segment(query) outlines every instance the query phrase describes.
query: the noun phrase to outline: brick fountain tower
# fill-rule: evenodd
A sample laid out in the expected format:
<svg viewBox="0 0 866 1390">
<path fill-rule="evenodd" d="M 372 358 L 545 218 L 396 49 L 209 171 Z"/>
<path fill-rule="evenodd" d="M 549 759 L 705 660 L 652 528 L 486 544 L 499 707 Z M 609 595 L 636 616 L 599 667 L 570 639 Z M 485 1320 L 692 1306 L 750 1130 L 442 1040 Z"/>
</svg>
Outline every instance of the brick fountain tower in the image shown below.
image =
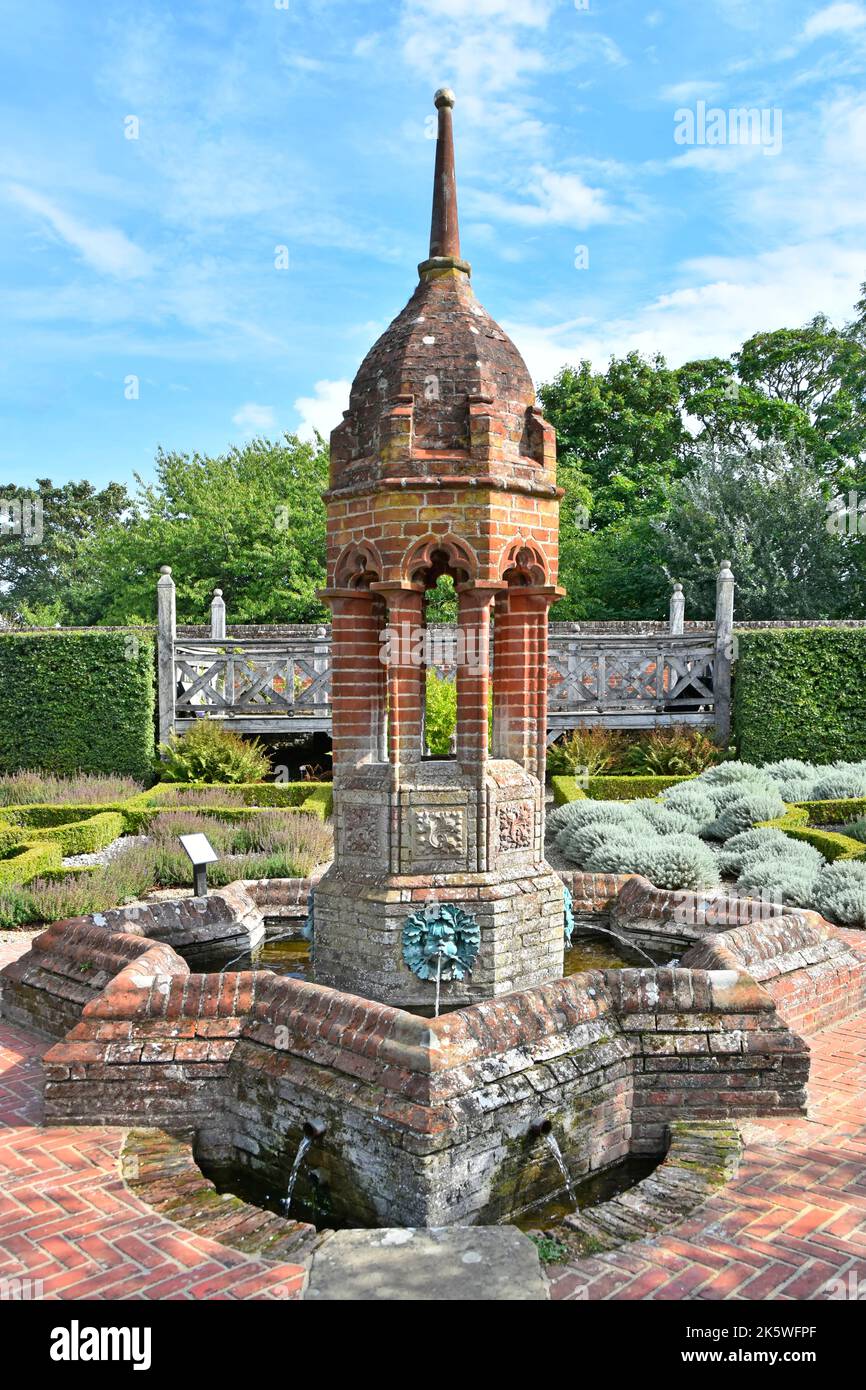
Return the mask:
<svg viewBox="0 0 866 1390">
<path fill-rule="evenodd" d="M 518 350 L 474 297 L 459 238 L 452 124 L 453 93 L 443 88 L 435 96 L 438 122 L 430 251 L 411 300 L 365 357 L 352 386 L 349 409 L 331 437 L 331 474 L 327 502 L 329 604 L 333 614 L 332 685 L 335 859 L 315 893 L 314 971 L 317 982 L 388 1004 L 432 1007 L 437 974 L 443 1003 L 454 1006 L 558 979 L 563 965 L 563 889 L 543 857 L 548 607 L 561 592 L 556 586 L 559 491 L 555 479 L 555 434 L 535 403 L 533 383 Z M 456 750 L 451 758 L 425 757 L 425 610 L 428 593 L 442 574 L 452 576 L 458 597 Z"/>
</svg>

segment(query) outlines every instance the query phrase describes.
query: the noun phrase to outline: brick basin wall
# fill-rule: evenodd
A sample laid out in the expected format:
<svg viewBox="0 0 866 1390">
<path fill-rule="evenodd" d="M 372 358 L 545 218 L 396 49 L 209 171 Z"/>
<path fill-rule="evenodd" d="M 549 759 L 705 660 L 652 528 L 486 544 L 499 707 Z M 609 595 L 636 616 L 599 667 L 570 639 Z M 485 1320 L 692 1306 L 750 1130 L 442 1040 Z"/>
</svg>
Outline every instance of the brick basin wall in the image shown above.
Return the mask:
<svg viewBox="0 0 866 1390">
<path fill-rule="evenodd" d="M 796 1113 L 802 1110 L 809 1052 L 783 1021 L 768 993 L 742 972 L 677 969 L 592 972 L 470 1006 L 433 1021 L 317 985 L 259 972 L 194 975 L 167 945 L 136 940 L 137 955 L 124 958 L 124 934 L 103 932 L 106 954 L 116 951 L 123 968 L 84 1007 L 81 1020 L 44 1058 L 46 1122 L 136 1124 L 197 1132 L 201 1156 L 217 1162 L 229 1156 L 271 1181 L 285 1181 L 305 1120 L 324 1120 L 326 1132 L 309 1153 L 333 1217 L 371 1224 L 443 1225 L 504 1218 L 555 1192 L 562 1183 L 548 1149 L 529 1132 L 532 1123 L 549 1118 L 575 1178 L 617 1162 L 629 1149 L 661 1150 L 669 1121 Z M 56 970 L 94 948 L 93 927 L 70 924 L 51 938 Z"/>
</svg>

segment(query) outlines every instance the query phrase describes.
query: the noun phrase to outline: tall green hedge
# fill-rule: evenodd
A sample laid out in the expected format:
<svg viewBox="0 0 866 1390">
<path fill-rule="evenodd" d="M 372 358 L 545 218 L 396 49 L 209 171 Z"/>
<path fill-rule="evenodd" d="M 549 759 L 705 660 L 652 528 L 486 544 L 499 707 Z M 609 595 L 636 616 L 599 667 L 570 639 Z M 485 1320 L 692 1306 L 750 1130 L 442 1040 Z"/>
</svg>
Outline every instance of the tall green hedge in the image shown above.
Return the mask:
<svg viewBox="0 0 866 1390">
<path fill-rule="evenodd" d="M 126 774 L 142 780 L 151 776 L 154 751 L 154 643 L 148 632 L 136 629 L 129 632 L 0 633 L 0 770 L 45 769 L 61 775 L 78 771 Z"/>
<path fill-rule="evenodd" d="M 735 669 L 733 723 L 738 755 L 743 761 L 762 763 L 788 757 L 823 763 L 837 759 L 866 760 L 866 629 L 813 628 L 738 632 L 738 651 Z"/>
</svg>

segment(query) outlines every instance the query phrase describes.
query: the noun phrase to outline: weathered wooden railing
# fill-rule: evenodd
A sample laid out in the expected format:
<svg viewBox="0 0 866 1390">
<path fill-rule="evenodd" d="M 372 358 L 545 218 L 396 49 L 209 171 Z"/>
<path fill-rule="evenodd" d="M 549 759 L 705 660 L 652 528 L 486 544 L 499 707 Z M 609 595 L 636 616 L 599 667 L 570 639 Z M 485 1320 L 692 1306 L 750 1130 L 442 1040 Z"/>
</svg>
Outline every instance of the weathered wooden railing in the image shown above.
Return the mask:
<svg viewBox="0 0 866 1390">
<path fill-rule="evenodd" d="M 643 728 L 685 724 L 713 727 L 726 740 L 730 729 L 731 666 L 733 657 L 733 575 L 726 563 L 718 576 L 715 624 L 685 630 L 682 586 L 673 588 L 667 632 L 582 632 L 577 624 L 550 624 L 548 739 L 577 726 L 596 725 L 618 728 Z M 291 635 L 227 636 L 226 611 L 221 591 L 216 589 L 211 607 L 210 636 L 184 636 L 177 633 L 174 584 L 169 568 L 163 568 L 158 586 L 159 719 L 161 741 L 203 717 L 218 718 L 243 733 L 330 732 L 330 640 L 326 628 L 293 628 Z M 435 663 L 453 670 L 453 631 L 444 630 Z"/>
</svg>

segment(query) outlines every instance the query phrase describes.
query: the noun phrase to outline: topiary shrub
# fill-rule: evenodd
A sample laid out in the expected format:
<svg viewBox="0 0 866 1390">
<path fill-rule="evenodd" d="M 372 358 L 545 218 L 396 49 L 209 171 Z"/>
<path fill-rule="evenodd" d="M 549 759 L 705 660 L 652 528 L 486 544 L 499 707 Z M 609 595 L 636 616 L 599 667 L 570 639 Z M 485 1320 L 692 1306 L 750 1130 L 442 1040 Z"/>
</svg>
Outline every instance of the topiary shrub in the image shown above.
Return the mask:
<svg viewBox="0 0 866 1390">
<path fill-rule="evenodd" d="M 693 818 L 678 809 L 653 801 L 638 801 L 632 804 L 635 813 L 651 829 L 660 836 L 696 833 Z"/>
<path fill-rule="evenodd" d="M 866 796 L 866 764 L 851 764 L 839 763 L 818 771 L 822 774 L 815 779 L 809 800 L 834 800 Z"/>
<path fill-rule="evenodd" d="M 803 868 L 810 867 L 817 872 L 826 861 L 819 851 L 812 846 L 793 839 L 780 830 L 767 827 L 757 827 L 738 834 L 728 839 L 718 857 L 719 868 L 722 873 L 738 875 L 749 865 L 783 859 L 789 863 Z"/>
<path fill-rule="evenodd" d="M 646 876 L 658 887 L 672 889 L 699 889 L 711 887 L 719 882 L 719 873 L 716 857 L 710 847 L 696 835 L 686 834 L 676 834 L 658 838 L 648 849 L 646 863 Z"/>
<path fill-rule="evenodd" d="M 760 788 L 754 788 L 727 802 L 716 819 L 708 825 L 704 833 L 708 838 L 725 841 L 759 822 L 771 820 L 784 814 L 785 806 L 777 792 Z"/>
<path fill-rule="evenodd" d="M 173 735 L 168 744 L 159 747 L 164 759 L 160 772 L 162 780 L 167 782 L 244 783 L 261 781 L 269 773 L 270 763 L 262 744 L 257 740 L 249 741 L 213 720 L 203 719 L 182 735 Z"/>
<path fill-rule="evenodd" d="M 866 843 L 866 817 L 863 817 L 843 827 L 844 834 L 861 842 Z"/>
<path fill-rule="evenodd" d="M 633 823 L 635 817 L 630 804 L 624 803 L 585 800 L 573 803 L 559 809 L 563 813 L 555 832 L 555 841 L 558 847 L 562 848 L 566 836 L 569 832 L 591 824 L 628 825 Z"/>
<path fill-rule="evenodd" d="M 652 850 L 659 838 L 649 833 L 635 831 L 623 826 L 609 826 L 603 836 L 601 842 L 585 856 L 583 867 L 587 872 L 613 874 L 624 874 L 635 873 L 651 878 Z"/>
<path fill-rule="evenodd" d="M 744 896 L 765 896 L 776 902 L 807 908 L 811 907 L 814 901 L 819 870 L 817 866 L 800 863 L 779 855 L 762 862 L 756 860 L 748 861 L 737 881 L 737 890 Z"/>
<path fill-rule="evenodd" d="M 708 793 L 701 788 L 699 781 L 682 784 L 662 793 L 662 800 L 665 806 L 688 818 L 691 832 L 701 834 L 709 823 L 715 819 L 716 813 L 714 804 Z"/>
<path fill-rule="evenodd" d="M 866 926 L 866 861 L 837 861 L 823 869 L 817 879 L 814 890 L 814 905 L 826 918 L 844 925 L 860 927 Z"/>
</svg>

